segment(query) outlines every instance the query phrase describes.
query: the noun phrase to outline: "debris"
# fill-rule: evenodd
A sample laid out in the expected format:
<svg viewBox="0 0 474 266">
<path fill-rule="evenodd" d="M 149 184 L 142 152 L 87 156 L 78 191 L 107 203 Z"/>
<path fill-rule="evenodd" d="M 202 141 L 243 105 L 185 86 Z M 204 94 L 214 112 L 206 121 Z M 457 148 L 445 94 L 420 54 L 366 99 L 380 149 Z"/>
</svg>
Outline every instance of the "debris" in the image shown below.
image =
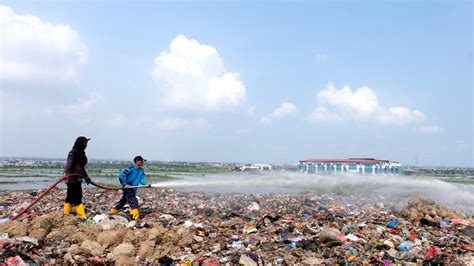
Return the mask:
<svg viewBox="0 0 474 266">
<path fill-rule="evenodd" d="M 391 249 L 394 249 L 395 248 L 395 244 L 391 241 L 389 240 L 385 240 L 383 243 L 383 244 Z"/>
<path fill-rule="evenodd" d="M 258 265 L 257 262 L 256 262 L 246 255 L 241 255 L 239 259 L 239 263 L 242 265 L 247 266 L 256 266 Z"/>
<path fill-rule="evenodd" d="M 189 228 L 190 227 L 194 225 L 194 223 L 193 222 L 188 220 L 189 221 L 185 221 L 184 225 Z"/>
<path fill-rule="evenodd" d="M 392 228 L 394 228 L 402 223 L 398 222 L 400 221 L 395 220 L 391 220 L 391 221 L 387 223 L 387 227 Z"/>
<path fill-rule="evenodd" d="M 325 244 L 330 247 L 340 245 L 344 244 L 343 243 L 343 242 L 340 238 L 339 231 L 335 229 L 326 229 L 319 234 L 319 237 L 318 242 L 324 244 Z"/>
<path fill-rule="evenodd" d="M 158 218 L 165 220 L 172 220 L 175 218 L 171 215 L 167 214 L 164 214 L 162 215 Z"/>
<path fill-rule="evenodd" d="M 322 265 L 324 264 L 324 260 L 320 258 L 312 257 L 311 258 L 307 258 L 302 261 L 302 264 L 307 265 Z"/>
<path fill-rule="evenodd" d="M 100 214 L 98 215 L 97 215 L 93 217 L 93 221 L 96 223 L 98 223 L 102 220 L 107 218 L 108 220 L 108 216 L 104 214 Z"/>
<path fill-rule="evenodd" d="M 259 203 L 253 202 L 247 207 L 248 210 L 253 211 L 259 211 L 260 209 L 259 205 L 257 204 Z"/>
<path fill-rule="evenodd" d="M 473 241 L 474 239 L 474 226 L 469 226 L 465 228 L 460 231 L 462 234 L 472 239 Z"/>
<path fill-rule="evenodd" d="M 440 255 L 441 255 L 441 249 L 439 247 L 435 246 L 430 246 L 427 251 L 426 258 L 426 260 L 431 260 L 436 257 Z"/>
<path fill-rule="evenodd" d="M 162 266 L 167 266 L 172 265 L 173 261 L 174 260 L 168 257 L 169 256 L 165 256 L 163 257 L 162 257 L 158 259 L 158 263 Z"/>
<path fill-rule="evenodd" d="M 398 250 L 404 252 L 411 250 L 412 247 L 412 243 L 411 243 L 407 241 L 405 242 L 403 242 L 399 245 Z"/>
<path fill-rule="evenodd" d="M 119 194 L 93 189 L 84 189 L 84 198 L 90 221 L 84 222 L 74 215 L 63 216 L 61 203 L 64 198 L 64 191 L 58 189 L 55 193 L 51 193 L 43 205 L 35 205 L 29 213 L 14 221 L 8 221 L 0 225 L 0 265 L 8 260 L 33 264 L 54 264 L 177 265 L 233 265 L 241 263 L 247 265 L 320 265 L 356 264 L 360 265 L 379 264 L 390 265 L 428 262 L 432 264 L 440 263 L 457 265 L 470 261 L 474 251 L 472 217 L 439 205 L 428 199 L 411 200 L 403 209 L 392 199 L 381 199 L 365 198 L 361 196 L 317 195 L 311 193 L 293 194 L 230 194 L 152 190 L 141 191 L 142 203 L 140 207 L 142 218 L 136 222 L 132 221 L 126 210 L 116 215 L 108 215 L 110 204 L 117 201 Z M 0 205 L 1 214 L 14 213 L 23 202 L 28 202 L 32 196 L 27 192 L 0 191 L 0 196 L 9 205 Z"/>
<path fill-rule="evenodd" d="M 428 226 L 437 227 L 438 227 L 441 225 L 437 223 L 424 218 L 423 218 L 420 220 L 420 224 Z"/>
<path fill-rule="evenodd" d="M 348 239 L 355 242 L 355 241 L 359 241 L 360 239 L 360 238 L 352 234 L 349 234 L 345 236 L 346 238 L 347 239 Z"/>
<path fill-rule="evenodd" d="M 25 263 L 21 257 L 17 255 L 18 256 L 11 257 L 6 260 L 6 265 L 11 265 L 21 266 L 25 266 L 29 265 Z"/>
<path fill-rule="evenodd" d="M 31 237 L 25 237 L 27 236 L 16 239 L 18 240 L 25 243 L 30 244 L 32 244 L 34 246 L 38 246 L 39 244 L 38 239 Z"/>
<path fill-rule="evenodd" d="M 467 221 L 468 220 L 458 219 L 452 219 L 451 221 L 454 225 L 458 225 L 469 226 L 471 225 L 471 222 Z"/>
</svg>

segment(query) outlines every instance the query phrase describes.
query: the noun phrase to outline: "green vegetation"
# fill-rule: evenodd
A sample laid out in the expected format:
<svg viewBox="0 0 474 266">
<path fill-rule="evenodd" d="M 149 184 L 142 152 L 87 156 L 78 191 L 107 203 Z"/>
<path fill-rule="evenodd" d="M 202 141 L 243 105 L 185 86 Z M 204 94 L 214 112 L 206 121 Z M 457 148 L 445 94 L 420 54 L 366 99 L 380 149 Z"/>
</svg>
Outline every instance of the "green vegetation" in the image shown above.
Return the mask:
<svg viewBox="0 0 474 266">
<path fill-rule="evenodd" d="M 176 178 L 176 175 L 187 174 L 197 174 L 202 175 L 210 173 L 220 173 L 229 172 L 233 167 L 223 164 L 197 163 L 175 162 L 146 162 L 145 167 L 145 171 L 148 179 L 169 179 Z M 19 161 L 13 164 L 0 166 L 0 178 L 19 177 L 58 177 L 62 174 L 64 162 L 40 161 L 35 161 L 32 165 Z M 91 177 L 117 177 L 119 171 L 131 165 L 131 162 L 115 161 L 91 161 L 87 164 L 86 169 Z"/>
<path fill-rule="evenodd" d="M 444 181 L 452 183 L 470 184 L 474 184 L 474 178 L 456 178 L 450 177 L 452 178 L 444 179 L 443 179 Z"/>
<path fill-rule="evenodd" d="M 418 167 L 414 168 L 407 168 L 403 169 L 403 173 L 406 175 L 430 176 L 437 177 L 450 177 L 455 178 L 459 177 L 468 178 L 474 178 L 474 168 L 456 168 L 452 167 L 448 168 L 435 168 L 421 167 Z"/>
</svg>

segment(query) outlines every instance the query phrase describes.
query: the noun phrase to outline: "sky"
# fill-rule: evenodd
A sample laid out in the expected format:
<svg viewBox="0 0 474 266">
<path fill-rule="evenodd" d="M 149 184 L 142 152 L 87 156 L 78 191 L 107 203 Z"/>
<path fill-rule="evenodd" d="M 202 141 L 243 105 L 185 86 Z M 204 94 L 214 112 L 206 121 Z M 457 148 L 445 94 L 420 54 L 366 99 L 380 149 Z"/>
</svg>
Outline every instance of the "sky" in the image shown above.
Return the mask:
<svg viewBox="0 0 474 266">
<path fill-rule="evenodd" d="M 447 166 L 474 166 L 473 145 L 473 5 L 471 1 L 331 2 L 321 1 L 305 2 L 181 2 L 177 3 L 109 1 L 92 2 L 46 1 L 1 1 L 0 6 L 0 157 L 65 158 L 76 137 L 83 135 L 91 138 L 87 151 L 88 157 L 98 159 L 130 159 L 139 154 L 151 160 L 290 163 L 309 158 L 367 157 L 394 160 L 406 165 Z"/>
</svg>

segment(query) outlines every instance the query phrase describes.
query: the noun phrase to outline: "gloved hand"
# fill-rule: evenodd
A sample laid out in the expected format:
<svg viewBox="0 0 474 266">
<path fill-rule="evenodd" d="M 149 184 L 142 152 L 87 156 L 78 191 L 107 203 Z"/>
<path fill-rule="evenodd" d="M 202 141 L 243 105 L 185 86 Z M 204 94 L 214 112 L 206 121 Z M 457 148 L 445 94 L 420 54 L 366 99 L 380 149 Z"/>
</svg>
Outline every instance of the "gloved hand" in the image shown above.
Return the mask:
<svg viewBox="0 0 474 266">
<path fill-rule="evenodd" d="M 151 188 L 151 184 L 148 184 L 147 187 L 150 188 Z"/>
<path fill-rule="evenodd" d="M 92 182 L 91 181 L 90 177 L 86 176 L 85 175 L 84 179 L 87 185 L 88 185 Z"/>
</svg>

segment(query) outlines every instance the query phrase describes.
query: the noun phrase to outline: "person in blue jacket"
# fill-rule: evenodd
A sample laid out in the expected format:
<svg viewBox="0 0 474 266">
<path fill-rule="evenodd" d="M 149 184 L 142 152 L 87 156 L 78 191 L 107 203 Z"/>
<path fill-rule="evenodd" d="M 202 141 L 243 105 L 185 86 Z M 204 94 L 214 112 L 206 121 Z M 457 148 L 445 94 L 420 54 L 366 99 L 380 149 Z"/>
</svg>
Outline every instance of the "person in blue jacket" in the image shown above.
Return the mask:
<svg viewBox="0 0 474 266">
<path fill-rule="evenodd" d="M 123 208 L 127 202 L 131 208 L 130 213 L 132 215 L 132 219 L 137 220 L 139 219 L 138 201 L 136 197 L 137 188 L 130 188 L 130 186 L 144 185 L 146 184 L 145 173 L 143 167 L 145 160 L 142 156 L 136 156 L 134 159 L 134 164 L 127 168 L 121 170 L 118 176 L 120 182 L 123 187 L 122 197 L 115 207 L 111 209 L 111 214 L 117 214 L 121 208 Z"/>
</svg>

